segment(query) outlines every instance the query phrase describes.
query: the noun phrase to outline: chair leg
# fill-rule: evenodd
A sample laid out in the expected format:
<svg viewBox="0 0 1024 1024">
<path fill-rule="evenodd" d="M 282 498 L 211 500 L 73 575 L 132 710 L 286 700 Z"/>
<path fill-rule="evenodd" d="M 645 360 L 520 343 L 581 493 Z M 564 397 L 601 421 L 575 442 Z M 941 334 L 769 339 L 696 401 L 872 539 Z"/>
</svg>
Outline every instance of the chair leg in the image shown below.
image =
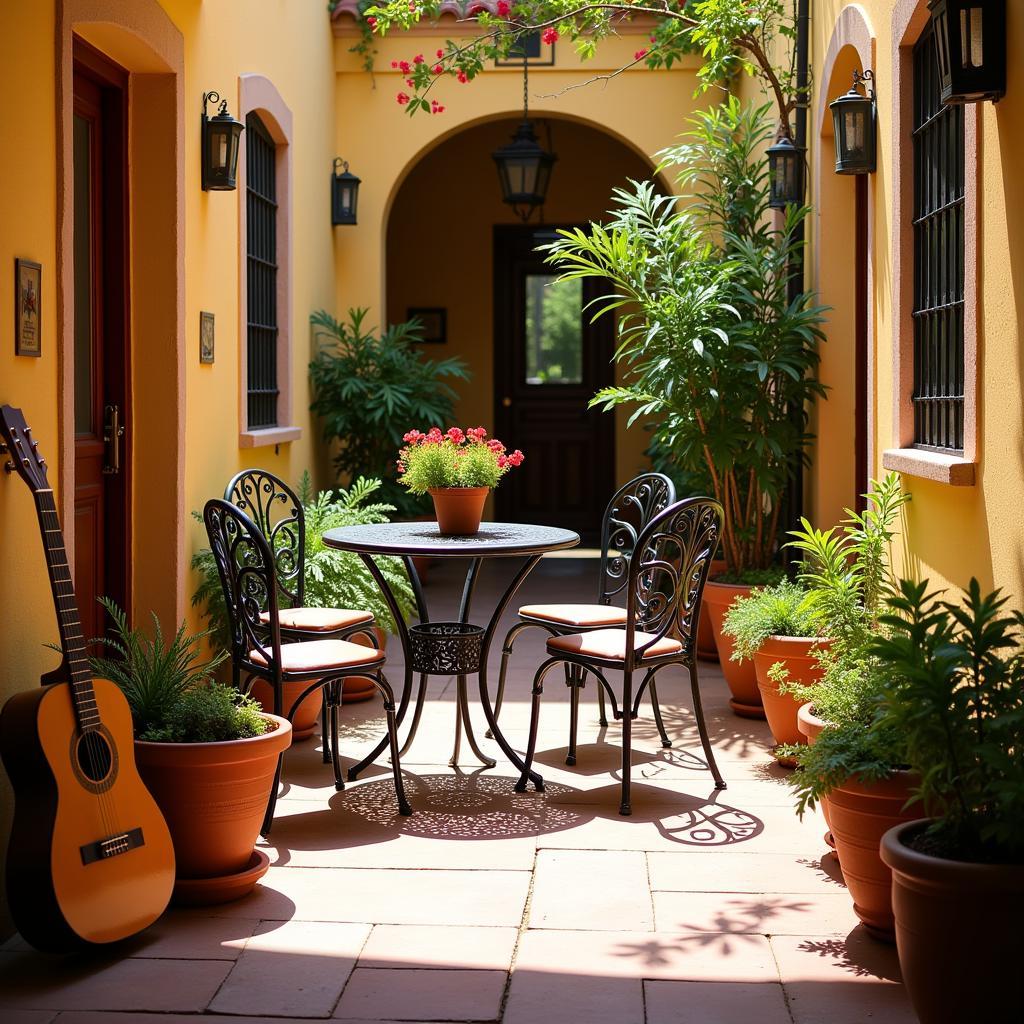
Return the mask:
<svg viewBox="0 0 1024 1024">
<path fill-rule="evenodd" d="M 401 771 L 399 746 L 397 730 L 396 709 L 393 694 L 389 685 L 381 674 L 377 678 L 384 693 L 384 708 L 386 713 L 389 742 L 391 753 L 392 769 L 399 812 L 403 817 L 412 815 L 412 809 L 406 797 Z"/>
<path fill-rule="evenodd" d="M 620 815 L 627 816 L 631 815 L 631 739 L 632 717 L 629 711 L 632 705 L 632 672 L 628 669 L 623 673 L 622 726 L 622 767 Z"/>
<path fill-rule="evenodd" d="M 329 727 L 328 718 L 329 714 L 328 709 L 328 687 L 325 686 L 322 691 L 321 718 L 322 758 L 324 764 L 331 764 L 332 756 L 330 746 Z"/>
<path fill-rule="evenodd" d="M 522 775 L 514 787 L 517 792 L 526 792 L 530 772 L 535 754 L 539 722 L 539 716 L 541 696 L 543 692 L 543 679 L 544 671 L 542 667 L 535 676 L 532 692 L 530 729 L 527 750 Z"/>
<path fill-rule="evenodd" d="M 704 754 L 715 781 L 715 788 L 721 790 L 727 788 L 727 784 L 723 779 L 717 765 L 704 718 L 699 688 L 699 683 L 697 665 L 695 660 L 687 666 L 690 678 L 694 713 L 696 720 Z"/>
<path fill-rule="evenodd" d="M 604 728 L 608 728 L 608 721 L 606 715 L 605 694 L 602 686 L 599 683 L 597 688 L 599 708 L 599 725 Z"/>
<path fill-rule="evenodd" d="M 668 736 L 664 724 L 657 692 L 655 677 L 652 675 L 649 682 L 649 690 L 655 721 L 660 735 L 662 747 L 669 748 L 672 746 L 672 741 Z"/>
<path fill-rule="evenodd" d="M 580 692 L 582 681 L 579 674 L 581 670 L 576 666 L 572 666 L 566 665 L 567 684 L 570 690 L 570 727 L 568 748 L 565 763 L 569 766 L 574 766 L 577 761 L 578 720 L 579 714 Z"/>
<path fill-rule="evenodd" d="M 283 751 L 278 758 L 274 779 L 264 819 L 259 833 L 265 838 L 269 836 L 273 823 L 277 797 L 281 779 L 283 760 Z"/>
<path fill-rule="evenodd" d="M 342 791 L 345 787 L 340 757 L 339 730 L 339 721 L 341 698 L 342 680 L 335 680 L 328 684 L 331 690 L 329 699 L 330 709 L 330 734 L 331 758 L 334 774 L 336 791 Z"/>
</svg>

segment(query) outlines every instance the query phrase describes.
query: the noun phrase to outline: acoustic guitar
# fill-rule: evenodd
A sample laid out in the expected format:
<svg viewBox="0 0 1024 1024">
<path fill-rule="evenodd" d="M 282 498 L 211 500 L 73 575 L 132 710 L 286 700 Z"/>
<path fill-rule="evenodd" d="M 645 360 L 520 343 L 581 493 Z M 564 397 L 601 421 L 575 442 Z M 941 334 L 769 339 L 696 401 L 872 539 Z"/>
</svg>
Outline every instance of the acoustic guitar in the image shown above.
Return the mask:
<svg viewBox="0 0 1024 1024">
<path fill-rule="evenodd" d="M 58 952 L 117 941 L 143 930 L 160 916 L 169 902 L 175 875 L 172 842 L 161 812 L 136 772 L 132 720 L 126 697 L 112 681 L 92 678 L 53 493 L 47 482 L 46 466 L 19 409 L 0 406 L 0 435 L 10 459 L 4 468 L 21 476 L 34 494 L 64 655 L 64 679 L 11 696 L 0 714 L 0 754 L 14 788 L 15 810 L 6 866 L 6 888 L 12 916 L 24 939 L 40 950 Z"/>
</svg>

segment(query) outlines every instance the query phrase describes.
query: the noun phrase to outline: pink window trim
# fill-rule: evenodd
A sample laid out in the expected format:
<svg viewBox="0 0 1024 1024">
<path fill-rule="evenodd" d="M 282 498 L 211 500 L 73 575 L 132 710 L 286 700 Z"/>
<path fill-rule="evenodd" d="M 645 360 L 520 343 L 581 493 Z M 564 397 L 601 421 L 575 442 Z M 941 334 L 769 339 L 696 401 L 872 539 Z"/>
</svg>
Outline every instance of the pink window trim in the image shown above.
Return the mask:
<svg viewBox="0 0 1024 1024">
<path fill-rule="evenodd" d="M 239 75 L 239 119 L 243 121 L 250 112 L 257 113 L 277 147 L 276 174 L 278 197 L 277 246 L 277 302 L 278 336 L 277 356 L 278 402 L 278 426 L 251 430 L 247 427 L 247 245 L 245 144 L 239 148 L 237 187 L 239 217 L 239 400 L 239 448 L 270 446 L 297 440 L 303 435 L 301 428 L 293 424 L 292 353 L 292 113 L 271 80 L 259 74 Z"/>
<path fill-rule="evenodd" d="M 893 62 L 892 114 L 893 164 L 893 295 L 893 447 L 883 452 L 884 468 L 958 486 L 974 485 L 979 448 L 978 429 L 978 381 L 980 365 L 980 341 L 978 325 L 980 224 L 978 194 L 981 136 L 979 104 L 968 104 L 965 111 L 965 172 L 964 451 L 962 456 L 938 454 L 913 448 L 913 326 L 911 313 L 913 285 L 913 234 L 911 215 L 913 188 L 913 150 L 908 141 L 913 112 L 913 79 L 912 48 L 925 27 L 929 16 L 927 0 L 899 0 L 892 16 Z"/>
</svg>

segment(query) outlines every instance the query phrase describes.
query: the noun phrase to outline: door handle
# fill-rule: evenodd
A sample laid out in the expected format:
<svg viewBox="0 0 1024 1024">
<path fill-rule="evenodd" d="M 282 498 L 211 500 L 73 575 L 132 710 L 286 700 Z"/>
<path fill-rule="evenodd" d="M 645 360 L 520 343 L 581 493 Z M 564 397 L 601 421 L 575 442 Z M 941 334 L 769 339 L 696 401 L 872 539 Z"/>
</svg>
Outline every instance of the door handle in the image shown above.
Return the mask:
<svg viewBox="0 0 1024 1024">
<path fill-rule="evenodd" d="M 121 439 L 124 434 L 124 428 L 120 420 L 120 408 L 115 404 L 105 405 L 104 414 L 104 425 L 103 440 L 106 448 L 105 457 L 105 463 L 102 468 L 102 472 L 109 475 L 118 474 L 121 469 Z"/>
<path fill-rule="evenodd" d="M 503 407 L 508 408 L 512 406 L 512 399 L 506 395 L 502 400 Z"/>
</svg>

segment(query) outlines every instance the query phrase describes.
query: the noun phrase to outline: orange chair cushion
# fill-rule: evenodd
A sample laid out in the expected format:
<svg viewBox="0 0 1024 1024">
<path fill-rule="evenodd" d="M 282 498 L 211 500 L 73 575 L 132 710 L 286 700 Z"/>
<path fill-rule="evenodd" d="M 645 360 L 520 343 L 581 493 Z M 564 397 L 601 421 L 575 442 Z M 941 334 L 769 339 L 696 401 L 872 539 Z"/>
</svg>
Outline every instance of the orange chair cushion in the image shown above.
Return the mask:
<svg viewBox="0 0 1024 1024">
<path fill-rule="evenodd" d="M 622 629 L 601 629 L 588 632 L 550 638 L 547 642 L 547 648 L 552 653 L 566 652 L 607 661 L 624 661 L 626 649 L 626 631 Z M 644 652 L 643 660 L 650 658 L 676 654 L 682 651 L 683 647 L 679 641 L 668 637 L 662 637 L 655 642 Z M 648 642 L 654 640 L 654 635 L 637 630 L 634 634 L 634 647 L 639 647 Z"/>
<path fill-rule="evenodd" d="M 626 609 L 611 605 L 589 604 L 535 604 L 520 607 L 519 616 L 526 618 L 539 619 L 562 625 L 584 627 L 621 625 L 627 621 Z"/>
<path fill-rule="evenodd" d="M 285 629 L 313 632 L 331 632 L 359 624 L 373 622 L 373 613 L 358 610 L 325 608 L 301 608 L 281 609 L 279 615 L 280 626 Z M 270 618 L 269 612 L 264 612 L 259 616 L 262 623 L 269 624 Z"/>
<path fill-rule="evenodd" d="M 383 662 L 385 658 L 384 652 L 343 640 L 326 639 L 285 644 L 281 648 L 282 670 L 287 673 L 301 674 L 319 671 L 327 672 L 357 666 L 367 666 Z M 250 660 L 255 664 L 268 665 L 267 659 L 258 648 L 250 652 Z"/>
</svg>

